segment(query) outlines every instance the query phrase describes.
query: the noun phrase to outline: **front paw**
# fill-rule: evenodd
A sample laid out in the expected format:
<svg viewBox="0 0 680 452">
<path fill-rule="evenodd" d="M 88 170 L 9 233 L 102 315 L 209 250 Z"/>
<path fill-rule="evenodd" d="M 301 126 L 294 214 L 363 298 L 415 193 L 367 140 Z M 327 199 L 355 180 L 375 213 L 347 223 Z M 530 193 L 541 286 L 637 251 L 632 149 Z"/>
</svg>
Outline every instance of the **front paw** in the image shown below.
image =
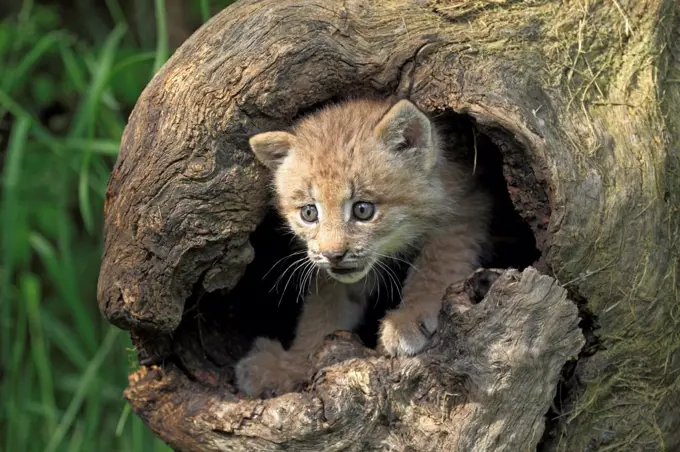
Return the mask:
<svg viewBox="0 0 680 452">
<path fill-rule="evenodd" d="M 423 350 L 429 342 L 437 328 L 438 322 L 438 316 L 423 314 L 403 307 L 390 312 L 389 311 L 381 323 L 380 332 L 380 343 L 388 355 L 393 356 L 411 356 L 417 354 Z"/>
<path fill-rule="evenodd" d="M 259 397 L 264 398 L 275 397 L 284 393 L 293 392 L 300 389 L 307 376 L 303 360 L 298 359 L 285 350 L 279 342 L 262 337 L 257 339 L 248 355 L 238 362 L 235 369 L 236 385 L 238 390 L 252 397 Z"/>
</svg>

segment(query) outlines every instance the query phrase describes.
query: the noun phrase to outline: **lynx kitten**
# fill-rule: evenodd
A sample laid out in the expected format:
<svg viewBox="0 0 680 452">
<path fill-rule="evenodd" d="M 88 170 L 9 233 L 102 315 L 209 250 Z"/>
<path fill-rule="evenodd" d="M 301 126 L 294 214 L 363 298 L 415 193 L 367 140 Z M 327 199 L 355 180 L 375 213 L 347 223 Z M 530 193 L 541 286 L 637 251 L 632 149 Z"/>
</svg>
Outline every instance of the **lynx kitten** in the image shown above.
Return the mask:
<svg viewBox="0 0 680 452">
<path fill-rule="evenodd" d="M 320 270 L 305 301 L 293 343 L 287 351 L 276 341 L 259 337 L 248 355 L 236 365 L 236 383 L 240 391 L 252 396 L 270 396 L 294 390 L 312 375 L 309 360 L 326 335 L 338 330 L 353 330 L 362 320 L 367 297 L 378 279 L 374 276 L 387 262 L 413 250 L 420 252 L 406 279 L 400 306 L 382 318 L 378 343 L 390 356 L 410 356 L 423 350 L 436 329 L 444 291 L 449 284 L 467 276 L 477 267 L 480 254 L 486 240 L 490 201 L 473 186 L 470 171 L 445 156 L 433 123 L 410 101 L 351 100 L 325 109 L 303 119 L 289 132 L 278 131 L 257 134 L 250 139 L 252 149 L 259 160 L 273 171 L 273 179 L 278 210 L 294 233 L 306 244 L 308 260 Z"/>
</svg>

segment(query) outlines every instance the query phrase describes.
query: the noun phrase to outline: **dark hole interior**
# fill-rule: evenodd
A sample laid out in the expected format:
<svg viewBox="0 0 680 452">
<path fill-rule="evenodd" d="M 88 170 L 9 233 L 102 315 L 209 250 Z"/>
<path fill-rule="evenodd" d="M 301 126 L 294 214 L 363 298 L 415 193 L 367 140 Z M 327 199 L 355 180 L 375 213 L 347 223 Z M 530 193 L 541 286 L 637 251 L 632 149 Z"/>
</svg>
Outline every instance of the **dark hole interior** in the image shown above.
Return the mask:
<svg viewBox="0 0 680 452">
<path fill-rule="evenodd" d="M 275 212 L 270 211 L 250 238 L 255 250 L 255 258 L 236 287 L 230 293 L 196 293 L 187 301 L 183 321 L 171 341 L 171 348 L 164 355 L 179 358 L 186 373 L 192 374 L 192 368 L 205 369 L 206 365 L 196 362 L 196 356 L 203 356 L 223 378 L 231 379 L 233 363 L 247 352 L 252 340 L 260 335 L 278 339 L 287 347 L 292 339 L 297 317 L 300 311 L 304 289 L 300 284 L 304 274 L 299 271 L 294 273 L 296 258 L 304 255 L 290 256 L 294 251 L 301 249 Z M 506 134 L 499 139 L 497 131 L 486 134 L 472 117 L 443 110 L 433 115 L 443 135 L 453 142 L 452 157 L 471 164 L 476 160 L 475 172 L 481 184 L 492 193 L 495 203 L 491 227 L 493 251 L 482 265 L 488 268 L 516 268 L 521 270 L 537 261 L 541 256 L 531 227 L 515 209 L 507 187 L 507 165 L 501 150 L 512 139 Z M 371 302 L 364 322 L 358 333 L 366 346 L 375 347 L 379 320 L 387 309 L 399 303 L 398 293 L 382 290 L 379 297 Z M 394 269 L 403 281 L 408 266 L 403 265 Z"/>
</svg>

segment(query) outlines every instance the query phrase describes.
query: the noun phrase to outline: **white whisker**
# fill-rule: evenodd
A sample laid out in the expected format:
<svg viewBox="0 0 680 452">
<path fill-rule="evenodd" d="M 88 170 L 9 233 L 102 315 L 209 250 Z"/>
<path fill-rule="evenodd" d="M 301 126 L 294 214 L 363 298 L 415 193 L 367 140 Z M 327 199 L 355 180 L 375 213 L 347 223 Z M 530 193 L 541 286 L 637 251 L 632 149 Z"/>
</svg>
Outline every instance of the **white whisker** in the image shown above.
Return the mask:
<svg viewBox="0 0 680 452">
<path fill-rule="evenodd" d="M 396 256 L 392 256 L 380 253 L 376 251 L 372 251 L 373 254 L 380 257 L 388 259 L 392 259 L 406 264 L 411 267 L 414 271 L 419 271 L 419 269 L 414 265 L 410 262 L 406 260 Z"/>
<path fill-rule="evenodd" d="M 388 265 L 378 260 L 376 262 L 381 268 L 385 270 L 390 280 L 390 295 L 393 301 L 394 299 L 394 295 L 393 288 L 396 289 L 398 295 L 401 299 L 401 293 L 400 286 L 397 275 L 394 272 Z"/>
<path fill-rule="evenodd" d="M 296 252 L 295 252 L 285 256 L 282 258 L 276 261 L 269 270 L 264 274 L 263 279 L 266 278 L 269 273 L 281 262 L 286 259 L 300 254 L 306 252 L 306 250 L 301 250 Z"/>
<path fill-rule="evenodd" d="M 311 284 L 311 275 L 313 274 L 315 267 L 312 262 L 312 265 L 308 266 L 307 267 L 304 273 L 300 287 L 299 295 L 296 301 L 298 301 L 302 298 L 304 301 L 304 297 L 302 294 L 303 290 L 305 293 L 305 295 L 310 292 L 308 284 L 312 285 Z"/>
<path fill-rule="evenodd" d="M 303 296 L 304 288 L 304 283 L 303 283 L 306 270 L 309 266 L 310 265 L 309 261 L 305 263 L 305 264 L 300 272 L 300 277 L 297 284 L 298 286 L 298 292 L 296 296 L 295 300 L 296 304 L 302 296 L 303 299 L 304 295 Z"/>
<path fill-rule="evenodd" d="M 317 295 L 319 294 L 319 290 L 318 286 L 320 269 L 317 265 L 316 269 L 316 273 L 315 278 L 316 289 L 315 291 Z"/>
<path fill-rule="evenodd" d="M 302 257 L 297 260 L 288 266 L 285 271 L 281 273 L 274 284 L 270 290 L 270 292 L 276 288 L 281 280 L 289 270 L 293 269 L 293 273 L 296 273 L 295 272 L 299 266 L 303 264 L 308 260 L 306 257 Z"/>
</svg>

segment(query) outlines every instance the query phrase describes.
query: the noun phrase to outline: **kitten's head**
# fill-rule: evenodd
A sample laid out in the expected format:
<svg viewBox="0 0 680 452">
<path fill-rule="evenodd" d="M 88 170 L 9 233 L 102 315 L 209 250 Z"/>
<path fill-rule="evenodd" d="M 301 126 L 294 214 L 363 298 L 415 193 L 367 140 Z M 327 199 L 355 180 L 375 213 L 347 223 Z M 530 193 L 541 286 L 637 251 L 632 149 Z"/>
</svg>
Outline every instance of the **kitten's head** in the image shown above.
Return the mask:
<svg viewBox="0 0 680 452">
<path fill-rule="evenodd" d="M 366 275 L 381 258 L 388 258 L 407 250 L 440 214 L 444 192 L 435 170 L 439 155 L 435 134 L 429 119 L 409 101 L 403 100 L 392 106 L 384 101 L 357 100 L 330 107 L 303 119 L 293 128 L 292 132 L 267 132 L 252 136 L 250 144 L 257 158 L 274 172 L 274 185 L 279 210 L 295 233 L 306 243 L 309 259 L 339 281 L 347 283 L 357 282 Z"/>
</svg>

